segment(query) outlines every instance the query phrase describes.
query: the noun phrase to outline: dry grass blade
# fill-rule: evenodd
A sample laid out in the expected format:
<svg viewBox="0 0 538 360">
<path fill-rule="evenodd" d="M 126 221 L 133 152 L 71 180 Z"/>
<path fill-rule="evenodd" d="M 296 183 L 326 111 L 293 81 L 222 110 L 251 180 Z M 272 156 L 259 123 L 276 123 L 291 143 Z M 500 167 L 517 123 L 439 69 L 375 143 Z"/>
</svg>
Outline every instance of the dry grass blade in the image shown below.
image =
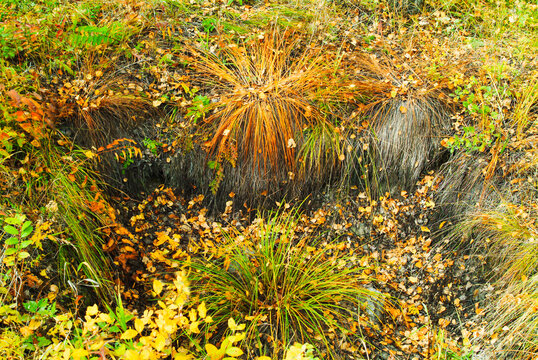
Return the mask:
<svg viewBox="0 0 538 360">
<path fill-rule="evenodd" d="M 477 210 L 479 208 L 484 208 L 488 209 L 491 204 L 498 204 L 500 197 L 495 185 L 492 181 L 486 181 L 483 172 L 488 165 L 488 160 L 485 156 L 471 155 L 464 153 L 460 153 L 454 157 L 442 166 L 439 174 L 442 178 L 434 200 L 437 205 L 437 213 L 440 221 L 446 220 L 456 222 L 464 219 L 466 215 Z"/>
<path fill-rule="evenodd" d="M 538 76 L 535 76 L 530 83 L 525 89 L 522 94 L 521 98 L 518 102 L 515 108 L 511 125 L 517 129 L 518 136 L 522 136 L 524 131 L 529 124 L 529 120 L 531 117 L 531 112 L 534 108 L 535 114 L 538 110 L 536 108 L 538 105 Z"/>
</svg>

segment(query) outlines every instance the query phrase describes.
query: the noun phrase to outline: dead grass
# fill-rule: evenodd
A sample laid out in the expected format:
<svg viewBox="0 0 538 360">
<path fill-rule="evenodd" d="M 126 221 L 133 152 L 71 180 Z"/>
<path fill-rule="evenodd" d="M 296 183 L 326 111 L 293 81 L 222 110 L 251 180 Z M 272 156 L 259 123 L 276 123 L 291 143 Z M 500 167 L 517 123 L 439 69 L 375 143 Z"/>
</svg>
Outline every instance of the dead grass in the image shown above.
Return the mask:
<svg viewBox="0 0 538 360">
<path fill-rule="evenodd" d="M 538 112 L 538 74 L 529 82 L 522 92 L 521 98 L 519 100 L 516 106 L 512 117 L 511 126 L 516 129 L 518 137 L 522 137 L 524 132 L 530 124 L 529 125 L 529 121 L 532 117 L 531 112 Z"/>
<path fill-rule="evenodd" d="M 495 181 L 486 181 L 484 172 L 488 165 L 488 159 L 486 155 L 471 155 L 461 152 L 455 156 L 446 163 L 442 165 L 438 175 L 442 178 L 434 200 L 437 205 L 437 217 L 439 222 L 448 221 L 456 223 L 462 220 L 472 212 L 476 212 L 480 208 L 485 209 L 489 209 L 489 205 L 498 203 L 500 199 Z"/>
<path fill-rule="evenodd" d="M 471 244 L 473 253 L 487 259 L 489 273 L 484 274 L 493 282 L 495 290 L 486 301 L 485 305 L 487 324 L 483 339 L 487 341 L 494 339 L 488 346 L 498 359 L 532 359 L 538 351 L 538 320 L 536 316 L 538 296 L 538 278 L 537 274 L 538 264 L 538 231 L 536 227 L 536 212 L 524 206 L 503 202 L 494 210 L 478 211 L 459 224 L 455 234 L 464 234 L 466 243 Z"/>
<path fill-rule="evenodd" d="M 349 88 L 354 92 L 356 100 L 360 103 L 358 110 L 362 116 L 356 118 L 367 123 L 363 137 L 369 138 L 369 156 L 372 162 L 369 177 L 375 176 L 377 180 L 370 182 L 375 185 L 373 193 L 382 193 L 389 191 L 412 190 L 422 173 L 439 165 L 445 151 L 440 144 L 442 137 L 447 135 L 451 129 L 453 108 L 447 95 L 449 85 L 444 81 L 434 81 L 427 66 L 412 56 L 407 60 L 402 57 L 402 53 L 395 51 L 387 44 L 388 55 L 359 53 L 349 56 L 345 62 L 349 67 L 346 71 L 350 76 Z M 404 51 L 416 45 L 416 39 L 412 37 L 406 40 Z M 417 45 L 425 54 L 434 50 Z M 447 66 L 446 72 L 454 71 L 453 67 Z"/>
<path fill-rule="evenodd" d="M 412 190 L 421 174 L 437 165 L 442 156 L 446 151 L 440 144 L 442 138 L 450 129 L 451 121 L 447 107 L 442 100 L 431 96 L 417 97 L 387 99 L 368 107 L 365 113 L 369 116 L 370 128 L 372 132 L 372 148 L 378 171 L 382 172 L 381 178 L 387 182 L 385 190 Z"/>
</svg>

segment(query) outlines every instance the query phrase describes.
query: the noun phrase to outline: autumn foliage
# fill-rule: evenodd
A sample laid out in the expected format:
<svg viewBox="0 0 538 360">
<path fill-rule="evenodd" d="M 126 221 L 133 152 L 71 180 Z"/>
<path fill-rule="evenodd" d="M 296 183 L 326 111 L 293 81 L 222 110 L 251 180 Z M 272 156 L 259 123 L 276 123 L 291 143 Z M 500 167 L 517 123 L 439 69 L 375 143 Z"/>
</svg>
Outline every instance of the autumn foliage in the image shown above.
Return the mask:
<svg viewBox="0 0 538 360">
<path fill-rule="evenodd" d="M 538 130 L 537 33 L 538 7 L 527 1 L 486 2 L 482 1 L 401 1 L 352 3 L 303 0 L 292 2 L 196 1 L 22 0 L 0 2 L 0 319 L 0 358 L 5 359 L 319 360 L 324 359 L 533 359 L 537 357 Z"/>
</svg>

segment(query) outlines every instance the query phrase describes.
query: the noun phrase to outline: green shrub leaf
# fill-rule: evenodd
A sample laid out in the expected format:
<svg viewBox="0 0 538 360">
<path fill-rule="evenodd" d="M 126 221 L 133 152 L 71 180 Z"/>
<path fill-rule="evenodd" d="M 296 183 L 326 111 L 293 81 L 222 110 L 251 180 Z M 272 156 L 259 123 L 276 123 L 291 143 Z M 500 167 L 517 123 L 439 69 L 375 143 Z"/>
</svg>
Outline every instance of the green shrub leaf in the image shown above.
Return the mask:
<svg viewBox="0 0 538 360">
<path fill-rule="evenodd" d="M 7 225 L 3 228 L 5 232 L 11 235 L 18 235 L 19 233 L 19 231 L 14 227 L 10 225 Z"/>
</svg>

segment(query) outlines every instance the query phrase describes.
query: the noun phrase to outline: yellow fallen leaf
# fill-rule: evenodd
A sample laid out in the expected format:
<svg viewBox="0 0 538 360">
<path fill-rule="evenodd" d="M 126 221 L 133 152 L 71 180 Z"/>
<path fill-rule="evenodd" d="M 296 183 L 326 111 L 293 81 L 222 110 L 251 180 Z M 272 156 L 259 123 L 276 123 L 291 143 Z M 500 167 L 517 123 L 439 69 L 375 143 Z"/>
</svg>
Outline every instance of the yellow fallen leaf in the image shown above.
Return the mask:
<svg viewBox="0 0 538 360">
<path fill-rule="evenodd" d="M 211 344 L 206 344 L 205 347 L 206 351 L 209 356 L 211 360 L 220 360 L 225 356 L 224 351 L 220 350 L 215 346 Z"/>
<path fill-rule="evenodd" d="M 99 313 L 98 320 L 100 322 L 105 322 L 109 324 L 110 324 L 114 321 L 110 315 L 109 314 L 101 313 L 100 315 Z"/>
<path fill-rule="evenodd" d="M 173 357 L 173 360 L 190 360 L 194 359 L 194 356 L 190 354 L 188 354 L 187 350 L 183 349 L 180 349 L 181 352 L 176 353 Z"/>
<path fill-rule="evenodd" d="M 33 334 L 34 331 L 27 326 L 24 326 L 19 329 L 19 330 L 21 334 L 25 337 L 28 337 Z"/>
<path fill-rule="evenodd" d="M 191 309 L 189 312 L 189 319 L 192 323 L 193 322 L 197 320 L 197 313 L 195 309 Z"/>
<path fill-rule="evenodd" d="M 154 342 L 154 346 L 155 350 L 159 351 L 159 352 L 163 350 L 166 344 L 166 340 L 164 336 L 159 333 L 155 338 Z"/>
<path fill-rule="evenodd" d="M 243 352 L 240 348 L 236 347 L 231 347 L 226 350 L 226 354 L 233 357 L 238 357 L 242 355 L 243 353 Z"/>
<path fill-rule="evenodd" d="M 93 316 L 97 314 L 98 312 L 98 308 L 96 304 L 94 304 L 94 305 L 87 308 L 86 315 L 91 316 Z"/>
<path fill-rule="evenodd" d="M 196 334 L 200 333 L 200 330 L 198 329 L 199 321 L 195 321 L 190 324 L 189 329 L 191 332 Z"/>
<path fill-rule="evenodd" d="M 164 232 L 156 232 L 157 238 L 154 242 L 153 241 L 154 246 L 159 246 L 167 241 L 172 242 L 169 240 L 171 240 L 169 236 Z"/>
<path fill-rule="evenodd" d="M 82 357 L 86 357 L 90 354 L 89 353 L 86 349 L 75 349 L 71 354 L 71 356 L 74 360 L 78 360 L 82 358 Z"/>
<path fill-rule="evenodd" d="M 90 150 L 88 150 L 84 152 L 84 155 L 89 159 L 91 159 L 96 156 L 95 153 Z"/>
<path fill-rule="evenodd" d="M 205 302 L 202 302 L 198 307 L 197 309 L 199 314 L 201 318 L 205 318 L 207 314 L 207 310 L 206 307 Z"/>
<path fill-rule="evenodd" d="M 137 332 L 140 333 L 143 331 L 144 327 L 144 323 L 141 319 L 137 318 L 136 318 L 134 322 L 134 325 Z"/>
<path fill-rule="evenodd" d="M 105 344 L 104 340 L 102 339 L 100 339 L 100 340 L 96 342 L 91 344 L 89 347 L 89 349 L 93 351 L 97 351 L 102 348 Z"/>
<path fill-rule="evenodd" d="M 130 349 L 127 349 L 122 357 L 122 359 L 129 360 L 137 360 L 141 359 L 140 353 L 137 351 Z"/>
<path fill-rule="evenodd" d="M 136 330 L 132 329 L 128 329 L 121 335 L 121 339 L 124 340 L 129 340 L 135 337 L 138 333 Z"/>
<path fill-rule="evenodd" d="M 429 228 L 425 226 L 421 226 L 421 230 L 424 232 L 430 232 Z"/>
<path fill-rule="evenodd" d="M 158 295 L 162 292 L 164 286 L 162 282 L 157 279 L 154 279 L 153 284 L 153 289 L 157 296 Z"/>
</svg>

